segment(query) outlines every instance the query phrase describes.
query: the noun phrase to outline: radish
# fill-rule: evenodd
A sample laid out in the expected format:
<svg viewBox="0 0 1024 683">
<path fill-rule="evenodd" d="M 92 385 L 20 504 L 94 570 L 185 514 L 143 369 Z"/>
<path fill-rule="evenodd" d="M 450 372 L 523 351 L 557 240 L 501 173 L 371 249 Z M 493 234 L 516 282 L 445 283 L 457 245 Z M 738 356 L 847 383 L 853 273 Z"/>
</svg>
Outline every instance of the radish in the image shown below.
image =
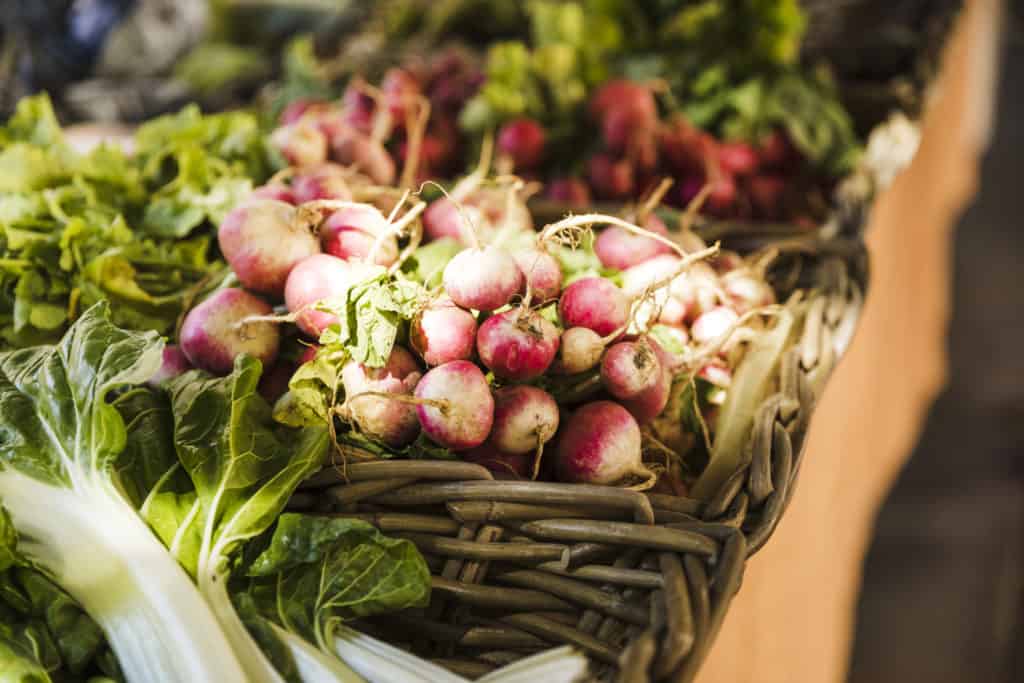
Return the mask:
<svg viewBox="0 0 1024 683">
<path fill-rule="evenodd" d="M 427 372 L 416 387 L 415 397 L 421 401 L 416 410 L 423 433 L 433 441 L 453 451 L 467 450 L 480 445 L 485 441 L 492 427 L 494 415 L 494 401 L 486 379 L 478 367 L 469 361 L 459 360 L 440 365 Z"/>
<path fill-rule="evenodd" d="M 673 375 L 679 372 L 685 365 L 686 357 L 684 350 L 691 340 L 685 328 L 667 325 L 656 325 L 652 329 L 648 340 L 657 353 L 661 365 Z M 662 338 L 666 343 L 662 343 L 657 340 Z"/>
<path fill-rule="evenodd" d="M 717 306 L 700 315 L 694 322 L 691 328 L 691 335 L 698 344 L 705 344 L 713 341 L 729 331 L 739 320 L 738 314 L 731 308 L 724 306 Z"/>
<path fill-rule="evenodd" d="M 482 311 L 491 311 L 506 305 L 523 287 L 524 277 L 512 256 L 497 246 L 469 247 L 458 254 L 446 265 L 443 275 L 444 288 L 449 297 L 458 305 L 464 308 Z"/>
<path fill-rule="evenodd" d="M 559 438 L 557 471 L 560 481 L 599 484 L 616 484 L 631 476 L 642 476 L 651 481 L 654 475 L 642 464 L 642 438 L 638 424 L 631 414 L 619 404 L 609 401 L 596 401 L 583 406 L 570 416 Z"/>
<path fill-rule="evenodd" d="M 380 86 L 383 102 L 392 119 L 392 123 L 399 128 L 404 126 L 410 109 L 421 94 L 421 87 L 416 78 L 407 70 L 400 68 L 391 68 L 385 74 Z"/>
<path fill-rule="evenodd" d="M 294 267 L 287 280 L 284 293 L 287 309 L 295 315 L 296 324 L 307 335 L 317 339 L 328 326 L 339 322 L 334 314 L 314 309 L 318 301 L 339 300 L 345 296 L 350 287 L 380 272 L 379 267 L 367 265 L 361 262 L 348 262 L 327 254 L 316 254 L 305 259 Z"/>
<path fill-rule="evenodd" d="M 291 363 L 279 361 L 264 371 L 258 383 L 258 392 L 268 403 L 273 404 L 288 391 L 290 380 L 295 370 Z"/>
<path fill-rule="evenodd" d="M 613 225 L 600 232 L 594 243 L 594 251 L 604 267 L 624 270 L 660 255 L 672 254 L 673 250 L 669 245 L 646 236 L 632 233 L 619 226 Z M 647 230 L 665 237 L 668 233 L 665 223 L 653 213 L 648 213 L 642 227 Z"/>
<path fill-rule="evenodd" d="M 689 307 L 687 303 L 678 297 L 669 295 L 661 304 L 661 309 L 658 322 L 668 325 L 677 326 L 684 324 L 689 311 Z"/>
<path fill-rule="evenodd" d="M 780 170 L 789 170 L 800 162 L 801 154 L 793 145 L 788 136 L 782 129 L 776 129 L 763 140 L 758 151 L 762 166 Z"/>
<path fill-rule="evenodd" d="M 759 164 L 759 159 L 756 151 L 749 144 L 742 142 L 723 142 L 718 144 L 717 151 L 718 163 L 723 170 L 733 175 L 745 176 L 756 172 Z"/>
<path fill-rule="evenodd" d="M 775 175 L 759 175 L 748 179 L 746 187 L 749 199 L 757 215 L 765 219 L 773 220 L 781 217 L 784 205 L 786 187 L 787 183 L 783 177 Z"/>
<path fill-rule="evenodd" d="M 715 359 L 698 370 L 697 376 L 707 381 L 716 386 L 724 388 L 728 388 L 731 383 L 732 373 L 729 367 L 721 360 Z"/>
<path fill-rule="evenodd" d="M 348 183 L 345 168 L 333 163 L 323 163 L 309 169 L 304 169 L 295 175 L 292 180 L 292 189 L 296 202 L 300 204 L 313 201 L 326 199 L 350 201 L 353 197 Z"/>
<path fill-rule="evenodd" d="M 313 361 L 316 357 L 321 347 L 317 344 L 311 344 L 306 346 L 299 358 L 298 363 L 300 365 Z"/>
<path fill-rule="evenodd" d="M 657 375 L 654 384 L 632 399 L 622 401 L 622 405 L 634 418 L 640 424 L 646 424 L 661 414 L 665 409 L 670 399 L 672 380 L 671 374 L 666 369 Z"/>
<path fill-rule="evenodd" d="M 456 360 L 467 360 L 472 356 L 477 332 L 477 322 L 472 314 L 456 305 L 449 298 L 445 297 L 432 303 L 417 314 L 410 324 L 410 342 L 413 348 L 429 366 L 441 365 Z"/>
<path fill-rule="evenodd" d="M 387 219 L 374 207 L 367 205 L 344 206 L 333 212 L 320 228 L 321 239 L 324 251 L 341 259 L 365 259 L 373 249 L 379 236 L 385 235 L 377 247 L 374 260 L 377 265 L 389 266 L 397 261 L 399 254 L 397 239 L 394 235 L 386 235 L 390 229 Z"/>
<path fill-rule="evenodd" d="M 513 252 L 512 256 L 524 277 L 524 286 L 523 295 L 529 289 L 531 298 L 541 303 L 553 300 L 557 298 L 562 288 L 563 276 L 560 264 L 557 259 L 545 250 L 532 247 Z"/>
<path fill-rule="evenodd" d="M 623 79 L 611 80 L 600 86 L 591 98 L 589 105 L 589 111 L 594 120 L 602 123 L 611 111 L 617 109 L 627 109 L 635 112 L 649 120 L 657 120 L 657 106 L 653 93 L 649 87 L 633 81 Z"/>
<path fill-rule="evenodd" d="M 376 106 L 373 98 L 362 88 L 351 82 L 346 88 L 342 97 L 343 121 L 360 132 L 368 134 L 372 131 L 374 114 Z"/>
<path fill-rule="evenodd" d="M 365 175 L 373 182 L 379 185 L 391 185 L 395 180 L 397 173 L 395 162 L 380 142 L 352 128 L 348 128 L 331 138 L 331 159 L 344 165 L 353 167 Z"/>
<path fill-rule="evenodd" d="M 635 192 L 635 180 L 633 167 L 627 159 L 616 160 L 607 154 L 599 153 L 591 157 L 587 165 L 587 173 L 591 186 L 600 197 L 613 200 L 627 198 Z"/>
<path fill-rule="evenodd" d="M 429 205 L 423 215 L 424 235 L 427 241 L 448 237 L 457 239 L 467 246 L 473 244 L 465 232 L 469 224 L 485 243 L 500 229 L 508 225 L 510 231 L 528 231 L 533 229 L 532 217 L 525 203 L 516 197 L 510 201 L 509 192 L 490 188 L 480 188 L 457 201 L 454 190 L 450 196 L 437 199 Z"/>
<path fill-rule="evenodd" d="M 194 368 L 179 346 L 171 344 L 164 346 L 161 365 L 157 372 L 153 374 L 146 383 L 152 386 L 160 386 L 172 379 Z"/>
<path fill-rule="evenodd" d="M 654 385 L 663 370 L 662 366 L 656 353 L 649 342 L 642 338 L 637 341 L 626 341 L 617 343 L 608 348 L 601 361 L 601 377 L 606 389 L 616 398 L 623 400 L 635 398 Z"/>
<path fill-rule="evenodd" d="M 239 288 L 227 288 L 217 292 L 191 310 L 185 317 L 179 335 L 180 349 L 192 365 L 215 374 L 226 374 L 231 371 L 236 357 L 242 354 L 247 354 L 261 361 L 266 368 L 276 359 L 280 342 L 280 332 L 274 323 L 258 320 L 248 322 L 248 318 L 270 316 L 273 312 L 271 306 L 264 300 Z"/>
<path fill-rule="evenodd" d="M 506 123 L 500 128 L 497 138 L 497 148 L 499 153 L 510 159 L 516 170 L 528 170 L 536 168 L 543 161 L 546 141 L 546 135 L 544 130 L 538 122 L 529 118 L 517 118 Z"/>
<path fill-rule="evenodd" d="M 553 179 L 548 185 L 545 195 L 551 200 L 563 203 L 573 208 L 585 208 L 591 204 L 590 189 L 581 179 L 573 177 Z"/>
<path fill-rule="evenodd" d="M 481 325 L 476 338 L 477 351 L 483 364 L 502 380 L 525 381 L 538 377 L 546 371 L 554 360 L 559 347 L 559 333 L 553 323 L 529 308 L 518 307 L 493 315 Z"/>
<path fill-rule="evenodd" d="M 258 198 L 272 199 L 293 205 L 297 203 L 294 193 L 290 186 L 277 182 L 272 182 L 258 187 L 253 190 L 251 197 Z"/>
<path fill-rule="evenodd" d="M 705 205 L 709 213 L 716 216 L 728 216 L 735 210 L 738 197 L 738 189 L 734 176 L 730 173 L 723 171 L 707 180 L 711 188 Z"/>
<path fill-rule="evenodd" d="M 464 220 L 469 222 L 476 226 L 480 226 L 483 221 L 483 213 L 474 206 L 462 205 L 462 213 L 449 197 L 443 197 L 432 201 L 425 211 L 423 216 L 424 238 L 428 241 L 449 237 L 459 240 L 463 244 L 467 243 L 464 236 Z"/>
<path fill-rule="evenodd" d="M 577 374 L 589 370 L 597 365 L 600 361 L 605 349 L 606 339 L 587 327 L 571 327 L 563 332 L 560 341 L 559 355 L 557 361 L 557 367 L 560 372 L 567 374 Z"/>
<path fill-rule="evenodd" d="M 610 281 L 599 277 L 587 277 L 573 282 L 563 292 L 559 302 L 559 313 L 564 327 L 585 327 L 592 330 L 601 336 L 608 335 L 627 324 L 629 310 L 629 302 L 625 294 Z"/>
<path fill-rule="evenodd" d="M 346 396 L 345 406 L 349 416 L 363 433 L 394 447 L 404 446 L 415 439 L 420 430 L 416 405 L 408 401 L 396 400 L 388 395 L 410 396 L 421 378 L 420 369 L 411 353 L 399 346 L 394 346 L 385 365 L 380 368 L 370 368 L 362 364 L 351 361 L 343 367 L 341 376 Z"/>
<path fill-rule="evenodd" d="M 283 126 L 294 123 L 307 114 L 314 114 L 329 107 L 329 103 L 319 100 L 304 98 L 299 98 L 291 102 L 284 108 L 279 116 L 279 124 Z"/>
<path fill-rule="evenodd" d="M 775 303 L 774 291 L 766 282 L 745 269 L 737 269 L 726 275 L 722 281 L 723 288 L 725 292 L 737 313 L 741 314 L 759 307 Z"/>
<path fill-rule="evenodd" d="M 486 443 L 482 445 L 464 452 L 460 455 L 464 461 L 481 465 L 491 471 L 496 479 L 530 479 L 535 458 L 531 455 L 515 455 L 502 452 L 490 443 Z"/>
<path fill-rule="evenodd" d="M 229 212 L 218 228 L 218 244 L 226 260 L 245 287 L 277 298 L 281 297 L 289 273 L 298 262 L 320 251 L 319 241 L 308 223 L 300 218 L 295 206 L 271 199 L 252 199 Z"/>
<path fill-rule="evenodd" d="M 314 122 L 303 119 L 276 129 L 269 137 L 270 145 L 282 155 L 291 165 L 300 167 L 322 163 L 327 159 L 328 147 L 327 138 Z"/>
<path fill-rule="evenodd" d="M 493 425 L 490 436 L 489 442 L 503 453 L 519 455 L 537 452 L 541 447 L 555 435 L 559 424 L 559 408 L 553 397 L 544 390 L 528 385 L 511 385 L 497 390 L 494 395 L 495 404 Z"/>
</svg>

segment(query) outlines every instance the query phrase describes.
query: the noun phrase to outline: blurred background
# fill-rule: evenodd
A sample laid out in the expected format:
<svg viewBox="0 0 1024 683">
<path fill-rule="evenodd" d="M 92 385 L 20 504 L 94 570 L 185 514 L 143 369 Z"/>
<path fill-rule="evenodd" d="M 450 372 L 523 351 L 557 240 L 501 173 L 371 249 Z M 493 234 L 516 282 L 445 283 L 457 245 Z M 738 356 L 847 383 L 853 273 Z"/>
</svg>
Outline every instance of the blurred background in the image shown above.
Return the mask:
<svg viewBox="0 0 1024 683">
<path fill-rule="evenodd" d="M 1024 681 L 1024 386 L 1024 290 L 1019 283 L 1024 256 L 1016 201 L 1024 164 L 1024 35 L 1022 3 L 1008 5 L 994 138 L 982 168 L 980 190 L 955 233 L 953 317 L 949 334 L 949 383 L 930 413 L 915 452 L 883 507 L 866 564 L 849 679 L 851 683 Z M 336 94 L 336 84 L 354 72 L 376 73 L 396 59 L 388 37 L 403 36 L 411 50 L 472 24 L 471 42 L 485 43 L 514 34 L 521 3 L 439 0 L 433 3 L 324 0 L 36 0 L 0 2 L 0 114 L 7 116 L 20 96 L 43 90 L 50 92 L 64 122 L 130 124 L 196 101 L 209 111 L 258 102 L 275 112 L 294 97 Z M 803 0 L 807 24 L 801 49 L 803 59 L 830 63 L 839 96 L 862 135 L 896 109 L 915 115 L 959 3 L 939 0 Z"/>
</svg>

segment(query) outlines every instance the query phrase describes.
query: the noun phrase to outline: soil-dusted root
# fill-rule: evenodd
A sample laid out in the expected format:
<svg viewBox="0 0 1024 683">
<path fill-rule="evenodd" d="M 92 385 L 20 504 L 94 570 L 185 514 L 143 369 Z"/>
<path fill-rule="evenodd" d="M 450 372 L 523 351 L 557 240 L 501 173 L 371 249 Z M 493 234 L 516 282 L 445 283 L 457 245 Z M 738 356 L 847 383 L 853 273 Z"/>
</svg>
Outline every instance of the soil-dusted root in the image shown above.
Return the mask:
<svg viewBox="0 0 1024 683">
<path fill-rule="evenodd" d="M 453 451 L 464 451 L 481 445 L 490 433 L 494 416 L 494 401 L 487 381 L 480 369 L 473 363 L 459 360 L 450 362 L 432 369 L 423 376 L 415 390 L 415 398 L 425 402 L 417 406 L 417 412 L 424 434 L 434 442 Z"/>
<path fill-rule="evenodd" d="M 524 277 L 512 256 L 502 248 L 492 245 L 481 247 L 470 247 L 457 254 L 446 266 L 442 278 L 445 291 L 456 304 L 468 309 L 483 311 L 492 311 L 505 305 L 523 289 Z"/>
<path fill-rule="evenodd" d="M 538 313 L 526 307 L 517 307 L 492 315 L 481 325 L 476 338 L 477 351 L 483 364 L 499 378 L 512 381 L 527 381 L 540 376 L 550 367 L 556 356 L 559 346 L 559 333 L 555 325 Z"/>
<path fill-rule="evenodd" d="M 266 301 L 240 288 L 227 288 L 217 292 L 194 308 L 186 315 L 179 334 L 181 350 L 192 365 L 215 374 L 227 374 L 232 370 L 235 358 L 242 354 L 247 354 L 261 361 L 265 367 L 269 367 L 277 357 L 280 341 L 280 331 L 274 323 L 261 320 L 250 321 L 249 318 L 273 315 L 273 309 Z"/>
<path fill-rule="evenodd" d="M 579 408 L 568 418 L 559 435 L 557 451 L 557 474 L 560 481 L 609 485 L 624 484 L 635 478 L 641 479 L 653 486 L 656 475 L 642 463 L 642 437 L 639 426 L 633 416 L 620 404 L 610 401 L 595 401 Z"/>
<path fill-rule="evenodd" d="M 147 382 L 149 385 L 157 387 L 194 368 L 178 345 L 169 344 L 164 347 L 161 365 L 157 372 L 153 374 Z"/>
<path fill-rule="evenodd" d="M 563 274 L 558 260 L 545 250 L 537 248 L 528 248 L 513 252 L 512 256 L 524 277 L 524 287 L 521 294 L 525 295 L 528 288 L 533 301 L 544 303 L 556 299 L 562 290 Z"/>
<path fill-rule="evenodd" d="M 293 123 L 278 128 L 270 135 L 269 144 L 277 151 L 293 166 L 303 167 L 323 163 L 328 157 L 328 142 L 326 137 L 317 125 L 311 120 L 302 119 Z"/>
<path fill-rule="evenodd" d="M 295 317 L 295 322 L 303 333 L 315 339 L 328 327 L 338 321 L 334 314 L 316 309 L 317 303 L 323 301 L 340 300 L 352 286 L 381 272 L 381 268 L 357 261 L 346 261 L 327 254 L 316 254 L 302 261 L 292 269 L 285 286 L 285 302 L 288 309 Z"/>
<path fill-rule="evenodd" d="M 596 225 L 606 225 L 619 227 L 629 233 L 647 238 L 663 245 L 683 258 L 691 255 L 666 236 L 639 226 L 617 217 L 603 214 L 581 214 L 570 216 L 545 226 L 538 237 L 538 245 L 542 246 L 549 242 L 575 247 L 580 243 L 582 234 L 588 232 Z"/>
<path fill-rule="evenodd" d="M 288 276 L 297 263 L 312 255 L 320 252 L 320 245 L 312 226 L 292 205 L 272 199 L 250 199 L 228 213 L 219 226 L 217 237 L 220 250 L 242 284 L 247 288 L 280 299 Z"/>
<path fill-rule="evenodd" d="M 607 349 L 601 363 L 601 375 L 606 389 L 614 397 L 621 400 L 634 399 L 655 385 L 664 370 L 658 356 L 651 343 L 644 336 L 635 341 L 625 341 L 614 344 Z"/>
<path fill-rule="evenodd" d="M 343 368 L 341 375 L 346 397 L 345 406 L 351 419 L 363 434 L 379 440 L 390 446 L 401 447 L 413 441 L 420 431 L 420 427 L 415 404 L 394 399 L 388 395 L 411 396 L 422 375 L 414 357 L 404 348 L 395 345 L 384 367 L 374 369 L 350 360 Z"/>
<path fill-rule="evenodd" d="M 628 298 L 615 284 L 606 279 L 598 277 L 587 277 L 576 281 L 565 288 L 559 301 L 559 314 L 564 328 L 583 327 L 592 330 L 601 337 L 621 328 L 627 323 L 630 307 Z"/>
<path fill-rule="evenodd" d="M 468 311 L 459 307 L 447 297 L 442 297 L 425 306 L 414 318 L 410 324 L 410 344 L 419 356 L 431 367 L 457 360 L 467 360 L 472 357 L 477 333 L 477 325 L 475 317 Z"/>
</svg>

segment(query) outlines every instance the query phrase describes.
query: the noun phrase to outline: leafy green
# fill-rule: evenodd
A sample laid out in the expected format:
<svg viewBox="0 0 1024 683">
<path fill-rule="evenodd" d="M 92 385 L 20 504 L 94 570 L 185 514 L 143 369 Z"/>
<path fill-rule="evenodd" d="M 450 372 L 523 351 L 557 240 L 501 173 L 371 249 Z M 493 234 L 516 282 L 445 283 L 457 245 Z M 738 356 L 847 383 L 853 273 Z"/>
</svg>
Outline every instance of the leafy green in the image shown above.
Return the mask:
<svg viewBox="0 0 1024 683">
<path fill-rule="evenodd" d="M 429 600 L 430 574 L 425 561 L 411 542 L 385 537 L 374 527 L 360 520 L 320 517 L 286 513 L 279 520 L 268 546 L 249 566 L 247 572 L 252 581 L 245 589 L 267 619 L 315 643 L 326 652 L 332 652 L 333 634 L 338 625 L 352 619 L 406 608 L 427 606 Z"/>
</svg>

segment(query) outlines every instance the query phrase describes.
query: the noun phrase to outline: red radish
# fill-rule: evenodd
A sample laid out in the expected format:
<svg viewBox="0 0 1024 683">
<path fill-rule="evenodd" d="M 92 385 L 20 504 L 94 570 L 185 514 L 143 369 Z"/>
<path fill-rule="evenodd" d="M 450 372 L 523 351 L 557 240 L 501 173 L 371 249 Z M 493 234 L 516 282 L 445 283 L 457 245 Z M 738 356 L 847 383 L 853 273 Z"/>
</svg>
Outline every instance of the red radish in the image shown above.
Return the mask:
<svg viewBox="0 0 1024 683">
<path fill-rule="evenodd" d="M 590 191 L 587 185 L 581 179 L 572 177 L 554 179 L 549 183 L 545 194 L 549 199 L 564 203 L 573 208 L 583 208 L 589 206 L 591 202 Z"/>
<path fill-rule="evenodd" d="M 717 216 L 728 216 L 735 208 L 739 192 L 734 177 L 729 173 L 722 171 L 713 178 L 709 178 L 710 190 L 707 198 L 706 205 L 708 212 Z"/>
<path fill-rule="evenodd" d="M 546 137 L 544 130 L 538 122 L 529 118 L 517 118 L 506 123 L 500 128 L 497 138 L 497 148 L 499 153 L 511 159 L 516 170 L 527 170 L 535 168 L 540 164 L 544 156 Z"/>
<path fill-rule="evenodd" d="M 783 177 L 774 175 L 758 175 L 749 179 L 747 183 L 747 193 L 757 215 L 766 219 L 778 219 L 781 215 L 784 205 L 786 182 Z"/>
<path fill-rule="evenodd" d="M 626 154 L 632 158 L 643 168 L 650 168 L 656 161 L 656 137 L 657 117 L 642 108 L 636 108 L 625 105 L 614 106 L 607 112 L 602 123 L 602 131 L 605 145 L 615 153 Z"/>
<path fill-rule="evenodd" d="M 346 132 L 334 136 L 331 141 L 331 159 L 344 165 L 353 167 L 365 175 L 378 185 L 391 185 L 395 180 L 397 173 L 395 162 L 381 143 L 367 135 L 350 128 Z"/>
<path fill-rule="evenodd" d="M 669 245 L 646 236 L 633 233 L 619 226 L 613 225 L 601 231 L 594 243 L 594 250 L 604 267 L 624 270 L 660 255 L 673 253 L 673 249 Z M 649 212 L 642 227 L 649 231 L 663 236 L 667 234 L 667 229 L 663 221 L 654 214 Z"/>
<path fill-rule="evenodd" d="M 282 111 L 279 117 L 279 125 L 286 125 L 294 123 L 300 119 L 305 115 L 315 113 L 324 109 L 329 106 L 325 101 L 303 98 L 299 98 L 289 103 Z"/>
<path fill-rule="evenodd" d="M 489 442 L 464 452 L 460 455 L 464 461 L 481 465 L 491 471 L 496 479 L 531 479 L 534 456 L 530 455 L 515 455 L 501 452 Z"/>
<path fill-rule="evenodd" d="M 492 311 L 505 305 L 523 288 L 524 278 L 514 259 L 504 250 L 495 246 L 486 246 L 481 248 L 471 247 L 457 254 L 447 265 L 443 274 L 444 289 L 450 298 L 458 305 L 464 308 L 482 311 Z"/>
<path fill-rule="evenodd" d="M 775 296 L 773 290 L 768 284 L 751 273 L 744 270 L 735 270 L 723 278 L 723 288 L 732 303 L 735 310 L 741 314 L 759 307 L 775 303 Z"/>
<path fill-rule="evenodd" d="M 539 302 L 546 302 L 557 298 L 562 288 L 563 277 L 560 264 L 557 259 L 545 250 L 534 248 L 530 248 L 514 252 L 512 256 L 524 276 L 525 283 L 523 293 L 529 288 L 532 300 Z"/>
<path fill-rule="evenodd" d="M 613 344 L 605 353 L 601 363 L 601 377 L 606 389 L 616 398 L 623 400 L 636 398 L 655 384 L 663 370 L 657 354 L 651 344 L 642 338 L 637 341 L 627 341 Z"/>
<path fill-rule="evenodd" d="M 544 390 L 528 385 L 510 385 L 497 390 L 494 395 L 495 406 L 494 419 L 489 442 L 503 453 L 518 455 L 537 452 L 538 448 L 551 439 L 556 433 L 559 423 L 559 408 L 553 397 Z"/>
<path fill-rule="evenodd" d="M 671 376 L 669 371 L 665 370 L 658 374 L 654 384 L 635 398 L 623 401 L 622 405 L 634 418 L 640 424 L 646 424 L 662 413 L 667 405 L 671 394 Z"/>
<path fill-rule="evenodd" d="M 561 481 L 597 484 L 614 484 L 634 475 L 651 476 L 642 463 L 642 438 L 638 424 L 631 414 L 619 404 L 609 401 L 596 401 L 583 406 L 571 415 L 561 433 L 558 444 L 558 476 Z"/>
<path fill-rule="evenodd" d="M 600 153 L 591 157 L 587 165 L 589 181 L 594 190 L 600 197 L 608 199 L 622 199 L 633 194 L 635 189 L 635 181 L 633 167 L 627 159 L 617 160 L 606 154 Z"/>
<path fill-rule="evenodd" d="M 597 365 L 600 361 L 605 349 L 605 339 L 589 328 L 583 327 L 571 327 L 563 332 L 560 341 L 560 346 L 557 364 L 559 371 L 566 374 L 577 374 L 589 370 Z"/>
<path fill-rule="evenodd" d="M 316 339 L 328 327 L 338 321 L 334 314 L 314 309 L 315 304 L 320 301 L 336 300 L 345 295 L 350 287 L 379 272 L 379 268 L 358 262 L 348 262 L 327 254 L 316 254 L 305 259 L 294 267 L 287 280 L 284 293 L 286 305 L 289 311 L 296 315 L 296 323 L 302 332 Z"/>
<path fill-rule="evenodd" d="M 559 345 L 559 334 L 557 328 L 543 316 L 527 308 L 518 307 L 493 315 L 480 326 L 476 341 L 477 350 L 483 364 L 499 378 L 515 381 L 526 381 L 537 377 L 544 373 L 555 359 Z"/>
<path fill-rule="evenodd" d="M 686 208 L 699 195 L 705 184 L 704 175 L 683 176 L 676 185 L 674 196 L 671 193 L 668 197 L 673 198 L 674 205 Z"/>
<path fill-rule="evenodd" d="M 731 308 L 723 306 L 718 306 L 700 315 L 694 322 L 691 328 L 691 335 L 697 343 L 704 344 L 712 341 L 724 334 L 738 321 L 739 315 Z"/>
<path fill-rule="evenodd" d="M 799 162 L 801 154 L 794 147 L 787 134 L 782 129 L 775 129 L 768 137 L 763 140 L 759 150 L 760 159 L 763 166 L 786 171 Z"/>
<path fill-rule="evenodd" d="M 258 198 L 272 199 L 293 205 L 297 203 L 294 193 L 290 187 L 282 183 L 274 182 L 254 188 L 251 197 Z"/>
<path fill-rule="evenodd" d="M 752 174 L 758 169 L 759 159 L 756 151 L 749 144 L 742 142 L 723 142 L 718 145 L 718 163 L 723 170 L 730 174 L 743 176 Z"/>
<path fill-rule="evenodd" d="M 161 366 L 158 370 L 147 382 L 150 386 L 159 386 L 172 379 L 194 368 L 179 346 L 169 344 L 164 347 Z"/>
<path fill-rule="evenodd" d="M 295 206 L 271 199 L 251 199 L 228 213 L 218 228 L 218 243 L 222 253 L 242 284 L 247 288 L 278 298 L 282 295 L 288 275 L 297 263 L 321 250 L 319 241 L 308 223 L 299 219 Z"/>
<path fill-rule="evenodd" d="M 486 439 L 492 427 L 494 415 L 494 401 L 485 377 L 476 365 L 468 361 L 461 360 L 447 363 L 434 368 L 423 376 L 415 390 L 415 396 L 422 401 L 417 407 L 417 414 L 424 433 L 433 441 L 454 451 L 468 450 L 482 444 Z"/>
<path fill-rule="evenodd" d="M 411 396 L 422 375 L 414 357 L 405 348 L 394 346 L 384 367 L 373 368 L 351 361 L 343 367 L 341 376 L 346 396 L 346 407 L 351 418 L 363 433 L 394 447 L 404 446 L 415 439 L 420 430 L 416 405 L 410 402 L 388 398 L 388 394 Z"/>
<path fill-rule="evenodd" d="M 306 166 L 324 162 L 327 158 L 328 148 L 327 139 L 316 124 L 307 120 L 300 120 L 294 123 L 276 129 L 269 138 L 270 145 L 275 149 L 293 166 Z"/>
<path fill-rule="evenodd" d="M 352 199 L 352 194 L 347 181 L 345 169 L 337 164 L 329 163 L 324 163 L 296 174 L 292 180 L 292 189 L 296 202 L 300 204 L 316 200 L 331 199 L 348 201 Z"/>
<path fill-rule="evenodd" d="M 697 376 L 707 381 L 716 386 L 724 388 L 728 388 L 731 383 L 732 375 L 730 368 L 723 362 L 719 360 L 714 360 L 698 370 Z"/>
<path fill-rule="evenodd" d="M 477 332 L 477 323 L 472 314 L 456 305 L 446 297 L 432 303 L 418 314 L 410 324 L 410 342 L 413 348 L 428 365 L 434 366 L 457 360 L 467 360 L 472 356 Z"/>
<path fill-rule="evenodd" d="M 305 349 L 300 356 L 298 362 L 301 365 L 315 360 L 318 352 L 321 347 L 316 344 L 309 344 Z"/>
<path fill-rule="evenodd" d="M 609 81 L 599 87 L 591 98 L 589 105 L 589 111 L 595 121 L 603 122 L 611 110 L 623 108 L 638 112 L 649 119 L 657 119 L 657 106 L 651 89 L 645 85 L 629 80 L 620 79 Z"/>
<path fill-rule="evenodd" d="M 258 385 L 258 393 L 269 403 L 273 404 L 288 391 L 289 383 L 295 369 L 290 363 L 279 361 L 272 366 L 264 370 Z"/>
<path fill-rule="evenodd" d="M 239 288 L 227 288 L 217 292 L 191 310 L 185 317 L 179 335 L 180 348 L 192 365 L 215 374 L 227 374 L 232 370 L 235 358 L 243 353 L 260 360 L 266 368 L 276 360 L 280 342 L 280 331 L 274 323 L 263 321 L 245 321 L 250 317 L 271 316 L 274 310 L 266 301 Z"/>
<path fill-rule="evenodd" d="M 420 84 L 417 80 L 409 71 L 399 68 L 391 68 L 385 74 L 380 86 L 384 104 L 392 118 L 392 122 L 398 129 L 405 125 L 407 114 L 421 92 Z"/>
<path fill-rule="evenodd" d="M 715 140 L 708 134 L 701 131 L 684 119 L 676 118 L 663 127 L 659 134 L 659 147 L 668 164 L 677 172 L 691 178 L 698 177 L 701 185 L 709 160 L 713 159 L 717 152 Z"/>
<path fill-rule="evenodd" d="M 626 324 L 629 312 L 629 302 L 625 294 L 610 281 L 599 277 L 587 277 L 573 282 L 563 292 L 559 302 L 559 313 L 564 327 L 587 327 L 602 336 L 608 335 Z"/>
<path fill-rule="evenodd" d="M 374 207 L 367 205 L 356 205 L 344 207 L 334 211 L 321 226 L 320 233 L 324 251 L 341 259 L 366 259 L 375 244 L 378 236 L 388 232 L 390 227 L 385 217 Z M 377 251 L 374 261 L 377 265 L 389 266 L 397 261 L 399 253 L 396 236 L 390 235 L 383 239 Z"/>
</svg>

